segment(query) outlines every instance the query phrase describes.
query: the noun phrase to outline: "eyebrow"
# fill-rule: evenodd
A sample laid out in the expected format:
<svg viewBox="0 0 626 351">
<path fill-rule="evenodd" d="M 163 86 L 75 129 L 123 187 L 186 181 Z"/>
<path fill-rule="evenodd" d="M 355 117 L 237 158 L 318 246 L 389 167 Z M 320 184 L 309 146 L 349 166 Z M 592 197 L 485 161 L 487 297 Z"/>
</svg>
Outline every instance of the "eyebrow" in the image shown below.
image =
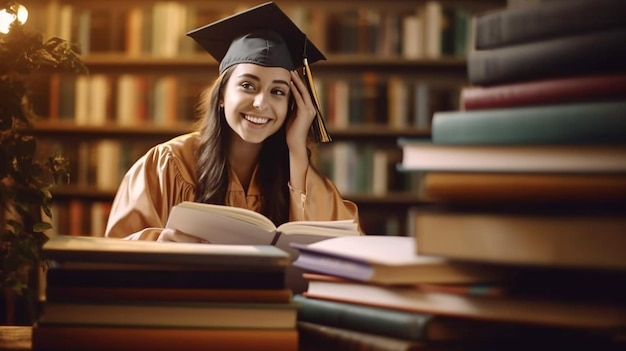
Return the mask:
<svg viewBox="0 0 626 351">
<path fill-rule="evenodd" d="M 239 74 L 239 78 L 248 78 L 253 79 L 257 81 L 260 81 L 260 78 L 257 76 L 253 74 L 248 73 L 244 73 L 240 75 Z M 273 80 L 272 83 L 281 84 L 288 86 L 290 85 L 288 81 L 277 79 L 279 80 Z"/>
</svg>

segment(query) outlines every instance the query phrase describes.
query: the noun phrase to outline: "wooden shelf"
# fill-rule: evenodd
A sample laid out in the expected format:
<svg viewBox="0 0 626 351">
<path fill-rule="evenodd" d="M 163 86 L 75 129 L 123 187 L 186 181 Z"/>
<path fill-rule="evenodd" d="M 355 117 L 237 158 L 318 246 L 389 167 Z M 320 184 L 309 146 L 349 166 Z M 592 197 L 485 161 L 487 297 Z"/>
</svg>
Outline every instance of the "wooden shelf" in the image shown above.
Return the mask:
<svg viewBox="0 0 626 351">
<path fill-rule="evenodd" d="M 104 201 L 109 202 L 113 200 L 117 189 L 113 190 L 108 190 L 98 189 L 94 186 L 65 185 L 63 185 L 52 189 L 53 201 L 59 200 L 62 201 L 67 201 L 79 198 L 82 201 L 89 201 L 93 202 L 98 201 Z"/>
<path fill-rule="evenodd" d="M 438 76 L 466 78 L 466 66 L 467 62 L 465 58 L 451 57 L 432 59 L 407 59 L 399 57 L 374 57 L 370 55 L 359 55 L 345 54 L 343 55 L 327 55 L 328 60 L 315 63 L 312 67 L 314 73 L 325 74 L 361 74 L 365 71 L 375 71 L 380 74 L 401 74 L 405 76 Z M 105 54 L 91 54 L 83 56 L 83 63 L 92 71 L 105 71 L 109 73 L 122 73 L 131 70 L 136 73 L 165 72 L 174 72 L 178 74 L 198 74 L 198 72 L 207 71 L 217 72 L 217 63 L 210 55 L 202 53 L 190 55 L 183 55 L 170 58 L 145 55 L 141 56 L 131 56 L 121 53 L 107 53 Z"/>
<path fill-rule="evenodd" d="M 161 126 L 146 124 L 138 126 L 121 126 L 113 124 L 98 126 L 80 126 L 70 122 L 61 122 L 41 120 L 34 123 L 33 134 L 53 138 L 83 139 L 87 137 L 128 139 L 129 138 L 148 138 L 153 140 L 170 138 L 187 133 L 193 130 L 191 123 L 168 126 Z M 383 125 L 362 125 L 360 126 L 352 126 L 347 129 L 328 129 L 331 136 L 335 141 L 347 140 L 360 141 L 395 142 L 399 137 L 430 138 L 430 130 L 413 128 L 401 129 L 389 128 Z"/>
<path fill-rule="evenodd" d="M 365 194 L 346 194 L 345 197 L 350 200 L 355 202 L 360 208 L 363 207 L 389 208 L 400 208 L 404 209 L 408 207 L 424 205 L 424 204 L 428 203 L 419 198 L 417 194 L 405 192 L 392 192 L 381 195 Z"/>
<path fill-rule="evenodd" d="M 106 138 L 127 139 L 137 138 L 155 140 L 164 140 L 190 132 L 193 128 L 191 124 L 179 124 L 171 126 L 161 126 L 146 124 L 138 126 L 120 126 L 115 124 L 80 126 L 70 122 L 57 122 L 42 120 L 34 123 L 33 134 L 44 137 L 56 138 L 81 139 L 89 138 L 100 139 Z"/>
</svg>

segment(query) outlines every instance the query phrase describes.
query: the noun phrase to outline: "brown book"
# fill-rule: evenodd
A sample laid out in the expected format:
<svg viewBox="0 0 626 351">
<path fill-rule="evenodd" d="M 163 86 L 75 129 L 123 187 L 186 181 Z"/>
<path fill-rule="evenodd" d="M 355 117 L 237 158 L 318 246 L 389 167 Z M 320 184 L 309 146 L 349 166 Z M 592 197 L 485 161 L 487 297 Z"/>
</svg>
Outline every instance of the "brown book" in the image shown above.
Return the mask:
<svg viewBox="0 0 626 351">
<path fill-rule="evenodd" d="M 295 328 L 297 313 L 297 305 L 293 303 L 232 303 L 210 302 L 183 302 L 167 301 L 128 301 L 124 302 L 110 301 L 91 302 L 83 301 L 52 302 L 48 300 L 43 306 L 43 312 L 37 322 L 39 326 L 66 325 L 97 326 L 171 328 L 261 329 L 266 330 Z"/>
<path fill-rule="evenodd" d="M 210 349 L 215 350 L 245 351 L 254 350 L 259 351 L 298 350 L 298 334 L 296 329 L 261 330 L 257 329 L 211 329 L 197 328 L 193 329 L 177 328 L 129 328 L 107 327 L 61 326 L 35 326 L 33 330 L 32 351 L 108 351 L 112 350 L 125 351 L 133 351 L 142 350 L 161 351 L 184 350 L 189 351 Z"/>
<path fill-rule="evenodd" d="M 450 203 L 482 202 L 487 203 L 551 203 L 576 201 L 585 203 L 622 202 L 626 201 L 626 175 L 622 174 L 560 174 L 514 173 L 429 172 L 424 175 L 422 189 L 423 196 L 429 200 Z"/>
<path fill-rule="evenodd" d="M 439 207 L 433 206 L 415 211 L 412 218 L 417 253 L 478 262 L 517 264 L 541 266 L 579 268 L 626 269 L 626 257 L 624 249 L 626 245 L 626 214 L 623 207 L 617 206 L 605 210 L 597 206 L 566 208 L 562 206 L 540 206 L 514 209 L 510 207 Z"/>
</svg>

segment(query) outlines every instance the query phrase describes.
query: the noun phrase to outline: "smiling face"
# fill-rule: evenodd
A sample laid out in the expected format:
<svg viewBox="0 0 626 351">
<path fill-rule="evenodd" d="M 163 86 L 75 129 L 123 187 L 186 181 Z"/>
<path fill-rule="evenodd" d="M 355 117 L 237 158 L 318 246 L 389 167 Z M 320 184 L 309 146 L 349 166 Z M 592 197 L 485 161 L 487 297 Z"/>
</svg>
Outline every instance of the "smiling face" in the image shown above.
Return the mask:
<svg viewBox="0 0 626 351">
<path fill-rule="evenodd" d="M 280 129 L 287 116 L 290 90 L 290 74 L 287 69 L 276 67 L 266 67 L 248 63 L 236 65 L 230 78 L 225 87 L 223 103 L 226 120 L 232 131 L 244 141 L 251 143 L 261 143 Z"/>
</svg>

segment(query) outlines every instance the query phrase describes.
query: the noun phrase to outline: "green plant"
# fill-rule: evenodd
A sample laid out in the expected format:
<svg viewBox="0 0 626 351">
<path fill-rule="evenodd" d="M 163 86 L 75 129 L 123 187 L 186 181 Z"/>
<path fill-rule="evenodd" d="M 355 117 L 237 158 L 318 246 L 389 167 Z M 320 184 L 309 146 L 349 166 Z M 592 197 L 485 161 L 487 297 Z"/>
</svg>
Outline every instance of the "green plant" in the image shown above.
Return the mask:
<svg viewBox="0 0 626 351">
<path fill-rule="evenodd" d="M 87 72 L 81 61 L 77 47 L 65 40 L 58 38 L 45 39 L 42 33 L 28 30 L 15 20 L 7 34 L 0 34 L 0 248 L 0 288 L 10 288 L 20 295 L 31 293 L 27 284 L 27 272 L 44 264 L 40 257 L 41 247 L 48 239 L 44 232 L 52 227 L 50 223 L 52 196 L 50 190 L 57 183 L 69 180 L 68 160 L 60 155 L 52 155 L 48 157 L 39 157 L 37 149 L 37 141 L 33 134 L 32 120 L 35 116 L 29 100 L 28 79 L 34 72 L 43 74 L 57 70 L 68 70 L 76 72 Z M 9 10 L 15 5 L 10 3 L 5 7 Z"/>
</svg>

